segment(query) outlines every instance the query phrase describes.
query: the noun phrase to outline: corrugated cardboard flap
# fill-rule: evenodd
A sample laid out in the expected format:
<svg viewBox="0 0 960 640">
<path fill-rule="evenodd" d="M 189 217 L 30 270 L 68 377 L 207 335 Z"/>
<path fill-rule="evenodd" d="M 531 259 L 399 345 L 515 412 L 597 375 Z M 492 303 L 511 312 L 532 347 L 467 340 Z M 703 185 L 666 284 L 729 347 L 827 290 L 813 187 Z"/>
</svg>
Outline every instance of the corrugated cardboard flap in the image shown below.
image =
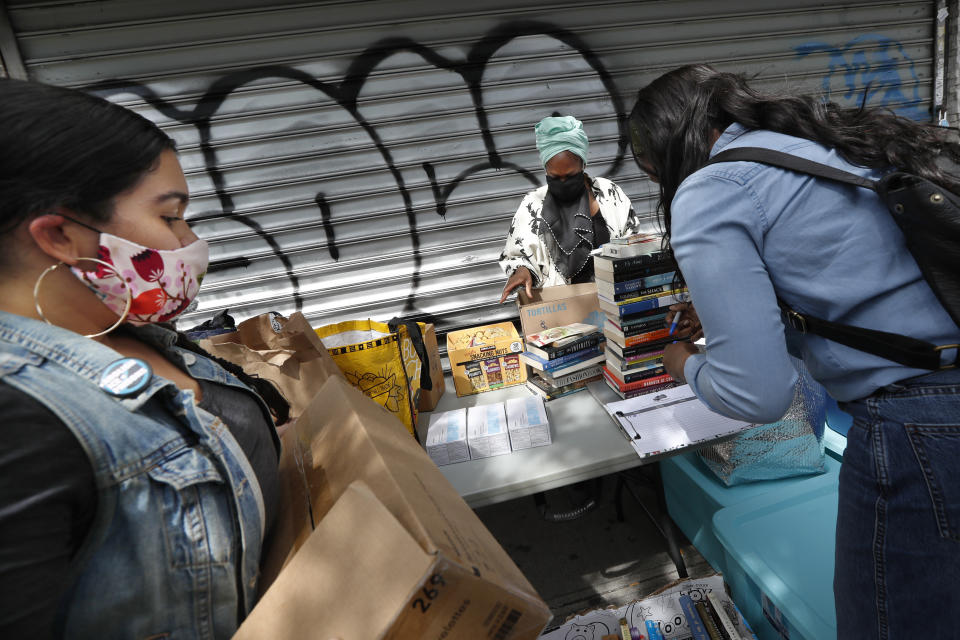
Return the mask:
<svg viewBox="0 0 960 640">
<path fill-rule="evenodd" d="M 385 633 L 411 596 L 411 585 L 419 586 L 435 564 L 435 556 L 424 552 L 420 545 L 363 482 L 355 481 L 345 488 L 341 496 L 264 595 L 233 638 L 244 640 L 298 640 L 309 636 L 325 638 L 378 638 Z"/>
<path fill-rule="evenodd" d="M 362 479 L 426 553 L 442 552 L 452 561 L 512 592 L 540 601 L 534 589 L 492 535 L 460 497 L 426 454 L 396 418 L 341 378 L 329 378 L 301 418 L 302 426 L 324 424 L 323 430 L 315 437 L 298 429 L 298 435 L 309 448 L 307 475 L 311 490 L 315 518 L 320 518 L 354 480 Z"/>
<path fill-rule="evenodd" d="M 541 289 L 533 289 L 533 293 L 532 297 L 528 297 L 524 289 L 518 289 L 517 305 L 522 306 L 543 302 L 547 302 L 584 295 L 597 296 L 597 288 L 594 282 L 548 287 Z"/>
</svg>

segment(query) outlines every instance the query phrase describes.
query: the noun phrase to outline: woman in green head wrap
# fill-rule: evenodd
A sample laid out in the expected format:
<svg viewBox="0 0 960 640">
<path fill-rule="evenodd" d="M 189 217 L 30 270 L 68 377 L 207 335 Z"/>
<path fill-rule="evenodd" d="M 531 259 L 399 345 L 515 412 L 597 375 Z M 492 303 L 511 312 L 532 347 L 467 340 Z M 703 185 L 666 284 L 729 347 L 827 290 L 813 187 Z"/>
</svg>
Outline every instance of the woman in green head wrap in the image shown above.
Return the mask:
<svg viewBox="0 0 960 640">
<path fill-rule="evenodd" d="M 508 277 L 501 299 L 501 303 L 517 288 L 523 287 L 530 296 L 533 288 L 593 281 L 593 265 L 589 252 L 612 238 L 636 233 L 638 220 L 627 197 L 617 185 L 605 178 L 592 178 L 585 173 L 588 154 L 588 141 L 581 122 L 572 116 L 546 117 L 535 126 L 536 143 L 545 172 L 547 185 L 530 192 L 523 199 L 512 221 L 500 263 Z"/>
</svg>

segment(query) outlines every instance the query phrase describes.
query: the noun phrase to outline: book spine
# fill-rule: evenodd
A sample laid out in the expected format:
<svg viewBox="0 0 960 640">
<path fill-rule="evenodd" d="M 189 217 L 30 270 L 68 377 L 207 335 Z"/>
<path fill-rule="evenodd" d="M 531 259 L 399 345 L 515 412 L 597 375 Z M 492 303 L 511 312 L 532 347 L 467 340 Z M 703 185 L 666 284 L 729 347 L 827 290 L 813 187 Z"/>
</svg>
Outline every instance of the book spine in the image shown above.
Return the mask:
<svg viewBox="0 0 960 640">
<path fill-rule="evenodd" d="M 608 380 L 617 385 L 618 389 L 623 392 L 638 391 L 653 387 L 673 381 L 672 377 L 668 374 L 664 373 L 628 383 L 624 381 L 607 367 L 603 367 L 604 375 Z"/>
<path fill-rule="evenodd" d="M 605 327 L 604 334 L 607 339 L 606 344 L 608 349 L 615 348 L 618 353 L 630 349 L 635 349 L 638 345 L 633 345 L 629 347 L 625 345 L 625 343 L 629 336 L 625 336 L 622 334 L 611 328 Z"/>
<path fill-rule="evenodd" d="M 664 373 L 664 374 L 646 378 L 636 382 L 629 383 L 625 385 L 624 391 L 630 391 L 646 389 L 652 387 L 665 383 L 670 382 L 674 379 L 668 374 Z"/>
<path fill-rule="evenodd" d="M 711 640 L 701 620 L 689 595 L 680 595 L 679 602 L 694 640 Z"/>
<path fill-rule="evenodd" d="M 594 347 L 604 339 L 601 335 L 595 334 L 581 339 L 568 345 L 562 347 L 545 349 L 541 348 L 547 355 L 547 360 L 554 360 Z"/>
<path fill-rule="evenodd" d="M 649 343 L 668 338 L 670 334 L 669 328 L 662 328 L 657 330 L 625 336 L 625 346 L 628 348 L 647 343 Z"/>
<path fill-rule="evenodd" d="M 565 355 L 551 360 L 544 359 L 528 351 L 521 354 L 521 356 L 527 364 L 537 369 L 548 371 L 563 367 L 580 360 L 586 359 L 602 352 L 596 347 L 591 349 L 583 350 Z"/>
<path fill-rule="evenodd" d="M 642 363 L 646 363 L 662 357 L 663 353 L 663 349 L 654 347 L 654 350 L 639 354 L 623 356 L 623 354 L 612 350 L 616 355 L 618 359 L 622 362 L 622 367 L 627 368 L 634 367 Z"/>
<path fill-rule="evenodd" d="M 640 258 L 649 258 L 649 256 L 642 256 L 635 258 L 618 259 L 596 255 L 594 259 L 595 270 L 597 273 L 596 277 L 606 282 L 613 284 L 635 280 L 649 276 L 662 274 L 668 271 L 675 271 L 676 267 L 672 261 L 660 261 L 654 264 L 640 262 Z M 637 261 L 632 265 L 615 270 L 616 264 L 627 261 Z"/>
<path fill-rule="evenodd" d="M 702 600 L 695 603 L 695 608 L 711 640 L 724 640 L 719 629 L 711 616 L 707 606 Z"/>
<path fill-rule="evenodd" d="M 634 335 L 648 331 L 652 328 L 662 328 L 664 324 L 667 312 L 659 309 L 654 314 L 633 319 L 629 322 L 623 322 L 619 324 L 608 318 L 609 322 L 609 327 L 615 332 L 627 336 Z"/>
<path fill-rule="evenodd" d="M 672 291 L 672 286 L 670 283 L 647 287 L 633 291 L 621 293 L 615 293 L 612 299 L 616 302 L 622 302 L 636 298 Z M 605 291 L 600 293 L 607 293 Z M 610 298 L 610 296 L 606 296 L 605 297 Z"/>
<path fill-rule="evenodd" d="M 640 344 L 629 347 L 622 347 L 619 343 L 616 347 L 620 347 L 620 352 L 621 358 L 627 362 L 631 362 L 636 358 L 644 358 L 648 355 L 655 352 L 662 352 L 666 345 L 672 341 L 668 338 Z"/>
<path fill-rule="evenodd" d="M 544 379 L 553 386 L 560 387 L 575 383 L 587 379 L 594 379 L 601 374 L 602 365 L 595 366 L 586 368 L 580 371 L 571 373 L 567 375 L 555 378 L 545 371 L 542 375 Z"/>
<path fill-rule="evenodd" d="M 633 314 L 628 318 L 623 318 L 619 319 L 619 325 L 625 330 L 632 328 L 633 326 L 643 322 L 647 322 L 656 317 L 664 318 L 668 312 L 668 310 L 660 308 L 656 308 L 644 312 Z"/>
<path fill-rule="evenodd" d="M 661 377 L 666 374 L 665 368 L 662 366 L 656 367 L 636 372 L 630 372 L 624 373 L 623 380 L 624 384 L 628 385 L 656 377 Z"/>
<path fill-rule="evenodd" d="M 586 388 L 587 384 L 595 379 L 599 379 L 601 376 L 597 376 L 593 379 L 588 379 L 581 382 L 583 383 L 577 383 L 558 388 L 548 385 L 545 389 L 535 382 L 528 380 L 526 384 L 529 390 L 536 393 L 547 401 L 571 394 Z"/>
<path fill-rule="evenodd" d="M 598 350 L 598 352 L 575 362 L 568 363 L 559 368 L 552 369 L 548 372 L 556 378 L 562 377 L 576 373 L 593 365 L 599 363 L 599 360 L 593 361 L 597 358 L 603 358 L 603 352 Z"/>
<path fill-rule="evenodd" d="M 614 389 L 618 396 L 624 399 L 630 399 L 649 394 L 676 386 L 675 382 L 671 381 L 648 388 L 625 392 L 615 388 Z"/>
<path fill-rule="evenodd" d="M 688 290 L 684 288 L 676 289 L 670 289 L 671 285 L 662 285 L 659 287 L 654 287 L 654 291 L 644 294 L 638 292 L 632 296 L 617 300 L 604 297 L 603 299 L 608 302 L 611 302 L 620 306 L 662 297 L 666 295 L 674 295 L 684 293 Z"/>
<path fill-rule="evenodd" d="M 599 374 L 573 383 L 561 386 L 556 388 L 557 393 L 568 393 L 585 387 L 590 383 L 602 377 Z"/>
<path fill-rule="evenodd" d="M 592 348 L 572 353 L 547 361 L 543 366 L 543 371 L 552 371 L 563 368 L 598 355 L 603 352 L 597 347 Z"/>
<path fill-rule="evenodd" d="M 653 269 L 650 275 L 643 275 L 628 280 L 614 281 L 604 279 L 602 273 L 596 278 L 599 291 L 608 291 L 611 295 L 628 293 L 646 288 L 665 284 L 669 284 L 673 281 L 675 274 L 675 270 L 669 266 L 661 268 L 665 269 L 659 273 L 653 273 L 653 271 L 659 271 L 660 269 Z"/>
<path fill-rule="evenodd" d="M 546 399 L 550 399 L 548 392 L 535 383 L 532 379 L 528 379 L 525 385 L 530 391 Z"/>
<path fill-rule="evenodd" d="M 656 251 L 656 248 L 645 243 L 620 244 L 618 243 L 607 243 L 602 246 L 601 255 L 617 258 L 632 257 L 650 253 Z"/>
<path fill-rule="evenodd" d="M 665 263 L 673 265 L 667 261 L 671 258 L 667 252 L 657 251 L 652 253 L 633 257 L 615 259 L 613 262 L 613 271 L 615 278 L 619 274 L 628 272 L 632 269 L 639 267 L 645 267 L 660 266 Z"/>
<path fill-rule="evenodd" d="M 662 357 L 664 349 L 657 346 L 653 346 L 651 351 L 646 351 L 642 353 L 632 354 L 628 354 L 622 358 L 627 366 L 631 366 L 643 362 Z"/>
<path fill-rule="evenodd" d="M 644 311 L 661 308 L 665 308 L 682 301 L 678 294 L 670 294 L 672 295 L 661 296 L 650 299 L 619 305 L 617 305 L 620 318 L 621 317 Z"/>
<path fill-rule="evenodd" d="M 720 623 L 721 626 L 730 640 L 742 640 L 741 636 L 724 608 L 720 598 L 712 592 L 707 592 L 707 600 Z"/>
<path fill-rule="evenodd" d="M 626 362 L 617 357 L 611 357 L 612 353 L 607 355 L 607 362 L 612 364 L 611 369 L 618 368 L 625 373 L 647 372 L 663 366 L 662 361 L 659 357 L 655 357 L 648 360 L 637 362 Z"/>
</svg>

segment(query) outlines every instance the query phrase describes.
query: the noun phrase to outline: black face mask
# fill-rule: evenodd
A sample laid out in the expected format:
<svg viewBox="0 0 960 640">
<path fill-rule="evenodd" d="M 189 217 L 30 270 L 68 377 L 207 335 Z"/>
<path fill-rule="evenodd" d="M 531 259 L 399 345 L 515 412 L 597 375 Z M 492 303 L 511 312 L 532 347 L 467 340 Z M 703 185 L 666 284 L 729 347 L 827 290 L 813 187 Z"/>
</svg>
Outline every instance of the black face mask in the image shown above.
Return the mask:
<svg viewBox="0 0 960 640">
<path fill-rule="evenodd" d="M 546 179 L 549 193 L 560 203 L 568 203 L 573 202 L 582 197 L 586 187 L 584 177 L 584 173 L 581 171 L 564 179 L 548 176 Z"/>
</svg>

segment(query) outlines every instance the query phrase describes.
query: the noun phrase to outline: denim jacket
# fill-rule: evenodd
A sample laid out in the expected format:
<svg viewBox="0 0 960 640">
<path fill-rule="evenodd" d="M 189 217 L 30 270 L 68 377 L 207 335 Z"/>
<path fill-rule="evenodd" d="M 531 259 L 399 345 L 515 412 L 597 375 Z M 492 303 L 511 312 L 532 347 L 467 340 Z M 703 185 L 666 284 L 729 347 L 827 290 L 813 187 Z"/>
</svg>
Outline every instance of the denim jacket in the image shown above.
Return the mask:
<svg viewBox="0 0 960 640">
<path fill-rule="evenodd" d="M 142 392 L 121 399 L 102 390 L 97 383 L 104 368 L 124 356 L 99 343 L 43 322 L 0 312 L 0 380 L 39 400 L 71 430 L 87 454 L 93 468 L 98 500 L 92 526 L 73 563 L 72 586 L 61 604 L 58 625 L 66 638 L 225 638 L 231 636 L 256 601 L 259 560 L 265 527 L 265 511 L 260 488 L 250 464 L 223 421 L 196 406 L 194 395 L 155 375 Z M 175 334 L 156 325 L 137 328 L 137 337 L 183 365 L 193 378 L 243 388 L 242 383 L 211 361 L 175 346 Z"/>
</svg>

